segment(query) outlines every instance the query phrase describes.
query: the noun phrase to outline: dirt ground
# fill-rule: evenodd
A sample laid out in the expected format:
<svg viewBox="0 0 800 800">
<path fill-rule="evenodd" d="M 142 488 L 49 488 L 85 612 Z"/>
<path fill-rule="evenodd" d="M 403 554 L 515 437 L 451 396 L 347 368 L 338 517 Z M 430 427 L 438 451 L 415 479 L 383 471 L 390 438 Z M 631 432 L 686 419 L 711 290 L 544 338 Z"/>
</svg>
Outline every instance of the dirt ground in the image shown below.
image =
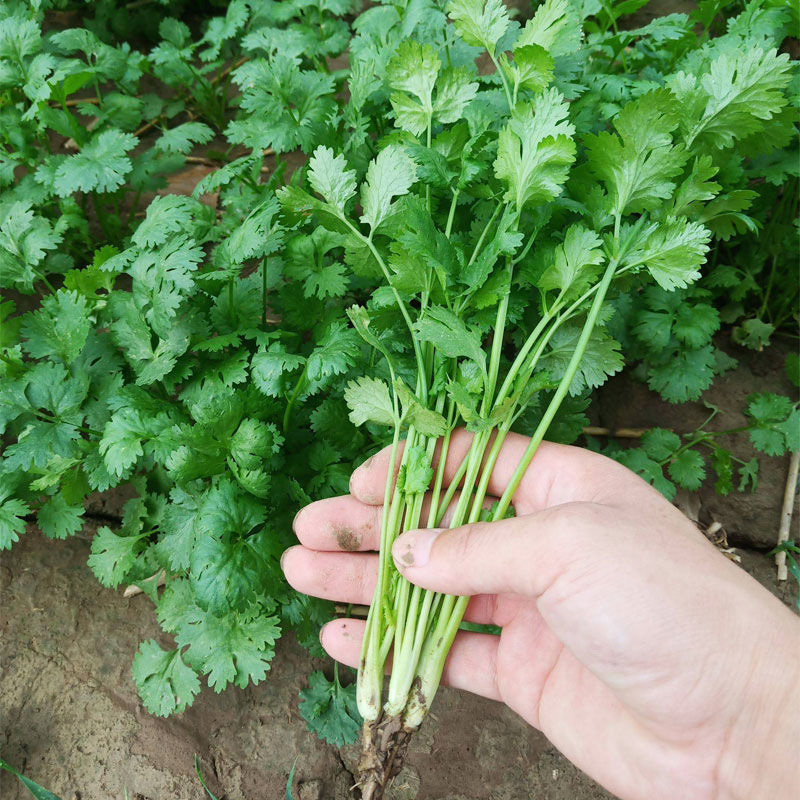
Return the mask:
<svg viewBox="0 0 800 800">
<path fill-rule="evenodd" d="M 296 757 L 296 800 L 346 800 L 357 755 L 354 747 L 335 750 L 308 732 L 297 710 L 297 694 L 310 670 L 331 665 L 313 661 L 289 636 L 282 640 L 267 681 L 245 691 L 230 689 L 218 695 L 206 689 L 183 716 L 164 720 L 149 716 L 141 707 L 130 673 L 130 662 L 140 640 L 156 638 L 169 645 L 155 622 L 150 601 L 143 595 L 127 599 L 99 586 L 87 567 L 91 528 L 63 543 L 47 541 L 33 527 L 0 563 L 0 687 L 0 755 L 66 800 L 123 800 L 126 791 L 130 800 L 199 800 L 205 796 L 193 769 L 195 753 L 212 791 L 225 800 L 280 800 L 289 770 Z M 408 764 L 390 792 L 391 800 L 599 800 L 611 797 L 566 761 L 546 741 L 511 712 L 496 703 L 443 689 L 433 712 L 414 741 Z M 702 525 L 718 519 L 742 559 L 742 566 L 790 605 L 793 583 L 776 584 L 773 560 L 765 555 L 775 539 L 787 467 L 786 460 L 762 458 L 759 493 L 719 498 L 706 486 L 693 501 Z M 686 432 L 705 419 L 701 403 L 677 407 L 661 402 L 643 387 L 624 378 L 612 381 L 602 392 L 593 421 L 613 428 L 658 425 Z M 744 351 L 732 353 L 741 360 L 738 370 L 720 379 L 704 398 L 729 412 L 719 420 L 721 428 L 738 426 L 744 397 L 753 390 L 791 391 L 782 377 L 782 355 L 778 350 L 752 357 Z M 0 773 L 0 798 L 20 800 L 26 796 L 13 777 Z M 739 436 L 729 442 L 737 454 L 750 458 L 747 440 Z M 94 504 L 94 512 L 112 513 L 124 498 L 120 493 L 108 505 Z"/>
</svg>

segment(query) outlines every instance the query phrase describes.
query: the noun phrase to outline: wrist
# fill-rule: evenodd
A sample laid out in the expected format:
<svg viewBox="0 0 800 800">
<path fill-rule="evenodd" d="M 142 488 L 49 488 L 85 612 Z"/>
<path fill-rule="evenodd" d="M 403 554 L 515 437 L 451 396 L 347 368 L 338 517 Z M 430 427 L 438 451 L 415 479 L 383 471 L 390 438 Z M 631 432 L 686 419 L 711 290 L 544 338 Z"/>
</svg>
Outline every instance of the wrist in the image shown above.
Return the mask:
<svg viewBox="0 0 800 800">
<path fill-rule="evenodd" d="M 743 697 L 741 711 L 730 731 L 720 762 L 718 773 L 718 800 L 780 800 L 795 797 L 800 776 L 800 762 L 797 757 L 797 747 L 800 740 L 800 623 L 795 617 L 772 636 L 764 637 L 754 645 L 759 651 Z"/>
</svg>

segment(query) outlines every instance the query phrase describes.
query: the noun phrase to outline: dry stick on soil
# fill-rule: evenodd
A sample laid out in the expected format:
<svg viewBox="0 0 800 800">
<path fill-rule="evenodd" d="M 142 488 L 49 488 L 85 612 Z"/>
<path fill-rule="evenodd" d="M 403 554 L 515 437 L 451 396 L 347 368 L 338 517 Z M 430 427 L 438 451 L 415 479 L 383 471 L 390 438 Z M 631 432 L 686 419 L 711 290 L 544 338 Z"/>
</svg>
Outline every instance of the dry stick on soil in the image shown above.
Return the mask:
<svg viewBox="0 0 800 800">
<path fill-rule="evenodd" d="M 618 438 L 640 438 L 650 429 L 644 428 L 622 428 L 614 429 L 606 427 L 587 426 L 582 429 L 583 435 L 602 436 L 606 436 Z"/>
<path fill-rule="evenodd" d="M 198 164 L 215 168 L 219 168 L 220 164 L 221 163 L 209 158 L 196 156 L 185 156 L 185 162 L 192 164 Z M 266 166 L 261 166 L 261 174 L 268 174 L 271 172 L 270 168 Z M 264 156 L 273 155 L 273 149 L 269 148 L 264 151 Z"/>
<path fill-rule="evenodd" d="M 794 451 L 791 455 L 789 470 L 785 489 L 777 544 L 779 546 L 788 540 L 792 518 L 794 502 L 796 491 L 800 466 L 800 451 Z M 786 562 L 786 550 L 776 553 L 775 560 L 777 567 L 777 579 L 782 582 L 788 579 L 788 573 Z"/>
<path fill-rule="evenodd" d="M 217 76 L 211 80 L 211 84 L 216 85 L 220 81 L 226 77 L 231 72 L 250 60 L 247 56 L 241 58 L 237 61 L 226 68 Z"/>
</svg>

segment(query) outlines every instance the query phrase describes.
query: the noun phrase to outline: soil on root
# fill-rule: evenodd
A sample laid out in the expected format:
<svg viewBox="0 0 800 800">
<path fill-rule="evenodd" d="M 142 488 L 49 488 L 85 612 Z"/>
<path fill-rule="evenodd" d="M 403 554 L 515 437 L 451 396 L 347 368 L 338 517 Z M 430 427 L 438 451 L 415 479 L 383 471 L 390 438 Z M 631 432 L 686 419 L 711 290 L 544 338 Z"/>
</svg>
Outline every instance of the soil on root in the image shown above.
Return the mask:
<svg viewBox="0 0 800 800">
<path fill-rule="evenodd" d="M 362 800 L 383 800 L 387 789 L 391 782 L 402 770 L 414 730 L 404 727 L 401 716 L 392 716 L 384 714 L 377 720 L 364 723 L 362 731 L 362 752 L 358 774 L 358 787 Z"/>
</svg>

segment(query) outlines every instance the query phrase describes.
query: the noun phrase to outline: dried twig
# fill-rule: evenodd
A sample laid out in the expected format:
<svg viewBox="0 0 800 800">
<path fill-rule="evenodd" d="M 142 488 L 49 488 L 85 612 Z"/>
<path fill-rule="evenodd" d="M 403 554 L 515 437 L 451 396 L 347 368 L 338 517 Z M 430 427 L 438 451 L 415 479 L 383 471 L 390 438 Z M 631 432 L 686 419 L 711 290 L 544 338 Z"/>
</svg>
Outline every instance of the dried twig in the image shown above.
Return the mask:
<svg viewBox="0 0 800 800">
<path fill-rule="evenodd" d="M 142 126 L 134 132 L 133 136 L 139 137 L 150 130 L 157 125 L 161 118 L 157 117 Z"/>
<path fill-rule="evenodd" d="M 641 438 L 647 432 L 648 428 L 622 428 L 614 429 L 606 427 L 585 426 L 582 431 L 584 435 L 601 436 L 605 436 L 619 438 Z"/>
<path fill-rule="evenodd" d="M 246 56 L 241 58 L 237 61 L 233 63 L 226 68 L 217 76 L 211 80 L 211 84 L 216 85 L 220 81 L 226 77 L 232 71 L 245 63 L 250 60 L 249 57 Z"/>
<path fill-rule="evenodd" d="M 790 465 L 785 488 L 777 545 L 779 546 L 788 540 L 792 520 L 794 503 L 800 467 L 800 451 L 794 451 L 791 455 Z M 782 550 L 774 555 L 777 568 L 777 577 L 780 582 L 788 579 L 788 570 L 786 564 L 786 551 Z"/>
</svg>

